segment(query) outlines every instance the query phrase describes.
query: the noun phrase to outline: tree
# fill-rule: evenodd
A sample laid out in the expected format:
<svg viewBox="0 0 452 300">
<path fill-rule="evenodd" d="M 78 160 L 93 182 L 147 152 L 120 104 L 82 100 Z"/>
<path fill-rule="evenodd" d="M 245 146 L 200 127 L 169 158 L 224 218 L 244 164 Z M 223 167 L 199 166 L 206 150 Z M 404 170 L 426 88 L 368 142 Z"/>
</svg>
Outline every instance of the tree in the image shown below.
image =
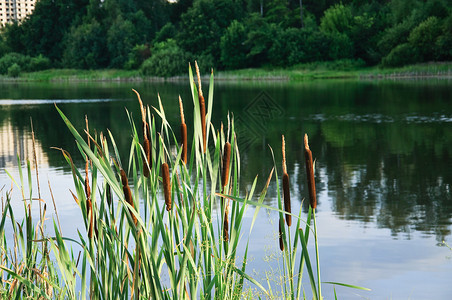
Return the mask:
<svg viewBox="0 0 452 300">
<path fill-rule="evenodd" d="M 221 61 L 225 68 L 230 69 L 237 69 L 244 68 L 248 66 L 247 61 L 247 55 L 249 50 L 245 43 L 247 38 L 247 31 L 244 24 L 234 19 L 231 24 L 226 30 L 224 35 L 221 38 Z"/>
<path fill-rule="evenodd" d="M 110 61 L 110 67 L 122 68 L 127 61 L 129 54 L 134 46 L 137 42 L 135 35 L 135 29 L 132 23 L 128 20 L 124 20 L 119 15 L 115 22 L 112 24 L 107 33 L 107 46 L 111 60 Z"/>
<path fill-rule="evenodd" d="M 181 47 L 185 50 L 191 52 L 196 55 L 205 55 L 209 54 L 213 56 L 215 63 L 219 63 L 221 54 L 220 45 L 220 40 L 227 28 L 233 20 L 240 19 L 240 6 L 235 2 L 231 0 L 196 0 L 193 5 L 187 12 L 183 14 L 179 26 L 179 33 L 176 38 Z"/>
<path fill-rule="evenodd" d="M 341 33 L 348 33 L 353 25 L 353 17 L 351 9 L 349 6 L 345 6 L 342 4 L 336 4 L 325 11 L 324 15 L 321 19 L 320 28 L 323 32 L 332 33 L 336 32 Z"/>
<path fill-rule="evenodd" d="M 411 45 L 418 54 L 421 60 L 426 61 L 434 60 L 437 56 L 436 42 L 438 38 L 441 34 L 441 25 L 437 17 L 429 17 L 428 19 L 421 23 L 415 28 L 412 30 L 408 39 L 409 44 Z"/>
<path fill-rule="evenodd" d="M 71 29 L 70 33 L 66 36 L 65 43 L 65 48 L 63 56 L 63 65 L 67 67 L 86 69 L 92 69 L 104 67 L 108 66 L 109 59 L 106 40 L 106 35 L 101 26 L 96 20 L 92 20 L 91 22 L 82 24 Z"/>
<path fill-rule="evenodd" d="M 62 56 L 64 46 L 62 42 L 65 35 L 73 24 L 80 23 L 86 12 L 87 5 L 89 4 L 88 0 L 61 0 L 57 1 L 49 0 L 41 0 L 36 2 L 36 5 L 32 15 L 27 19 L 24 22 L 21 26 L 23 30 L 23 40 L 24 48 L 20 51 L 32 55 L 42 54 L 55 61 L 60 60 Z"/>
<path fill-rule="evenodd" d="M 152 54 L 150 58 L 144 61 L 140 69 L 143 75 L 152 76 L 168 77 L 178 75 L 184 74 L 186 72 L 189 60 L 189 54 L 180 48 L 174 40 L 170 39 L 169 40 L 155 44 L 152 50 Z"/>
</svg>

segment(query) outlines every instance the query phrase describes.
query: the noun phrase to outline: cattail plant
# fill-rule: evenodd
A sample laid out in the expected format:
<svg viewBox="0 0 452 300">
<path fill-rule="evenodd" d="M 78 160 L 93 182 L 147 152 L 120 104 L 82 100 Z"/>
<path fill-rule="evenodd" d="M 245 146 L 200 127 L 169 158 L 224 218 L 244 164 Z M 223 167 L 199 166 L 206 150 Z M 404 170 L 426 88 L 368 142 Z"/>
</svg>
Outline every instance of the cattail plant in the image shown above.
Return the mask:
<svg viewBox="0 0 452 300">
<path fill-rule="evenodd" d="M 179 96 L 180 113 L 181 117 L 181 124 L 180 128 L 181 128 L 182 152 L 181 158 L 184 163 L 187 164 L 187 156 L 188 144 L 187 131 L 187 127 L 185 121 L 184 113 L 183 109 L 183 105 L 181 97 Z"/>
<path fill-rule="evenodd" d="M 306 167 L 307 179 L 309 193 L 310 201 L 310 205 L 313 210 L 315 209 L 317 204 L 316 197 L 315 183 L 314 176 L 314 171 L 313 164 L 312 153 L 309 147 L 307 134 L 305 134 L 304 139 L 304 150 Z"/>
<path fill-rule="evenodd" d="M 288 226 L 291 226 L 292 220 L 290 213 L 291 213 L 290 189 L 290 185 L 289 176 L 287 172 L 286 162 L 285 151 L 285 143 L 284 134 L 282 137 L 282 153 L 283 159 L 282 163 L 283 171 L 283 186 L 284 206 L 286 213 L 287 211 L 286 218 L 286 222 Z"/>
<path fill-rule="evenodd" d="M 201 122 L 202 130 L 203 145 L 202 149 L 204 154 L 206 151 L 207 144 L 206 135 L 206 112 L 205 101 L 203 95 L 201 83 L 201 79 L 198 65 L 196 61 L 195 60 L 195 64 L 198 81 L 198 95 L 200 111 Z"/>
<path fill-rule="evenodd" d="M 131 190 L 128 184 L 128 181 L 127 176 L 124 170 L 122 168 L 120 171 L 122 186 L 123 184 L 123 189 L 124 195 L 126 202 L 134 208 L 134 204 Z M 137 219 L 133 211 L 129 210 L 130 213 L 134 222 L 136 226 L 137 224 Z"/>
<path fill-rule="evenodd" d="M 171 196 L 171 184 L 168 164 L 165 161 L 161 166 L 162 177 L 163 183 L 164 194 L 166 209 L 168 211 L 170 211 L 172 207 Z"/>
<path fill-rule="evenodd" d="M 136 94 L 139 102 L 142 120 L 143 134 L 143 149 L 145 154 L 143 158 L 143 174 L 145 177 L 149 177 L 150 173 L 150 168 L 152 168 L 151 152 L 150 135 L 150 128 L 148 123 L 146 120 L 146 109 L 144 106 L 139 93 L 136 90 L 132 89 Z"/>
</svg>

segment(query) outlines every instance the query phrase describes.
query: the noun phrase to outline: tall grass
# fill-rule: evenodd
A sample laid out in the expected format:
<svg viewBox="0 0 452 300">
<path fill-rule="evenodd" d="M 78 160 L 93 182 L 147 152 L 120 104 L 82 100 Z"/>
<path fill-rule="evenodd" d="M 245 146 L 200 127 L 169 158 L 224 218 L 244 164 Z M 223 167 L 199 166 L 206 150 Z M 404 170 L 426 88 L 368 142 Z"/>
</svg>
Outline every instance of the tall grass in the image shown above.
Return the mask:
<svg viewBox="0 0 452 300">
<path fill-rule="evenodd" d="M 87 127 L 81 135 L 58 107 L 56 109 L 74 137 L 85 163 L 85 169 L 82 173 L 73 163 L 72 155 L 61 149 L 62 154 L 72 169 L 74 188 L 73 196 L 79 207 L 84 221 L 77 240 L 64 237 L 54 220 L 54 237 L 46 237 L 40 220 L 34 229 L 31 214 L 33 190 L 27 196 L 23 193 L 25 217 L 22 223 L 17 223 L 11 208 L 9 193 L 3 210 L 0 226 L 2 254 L 1 273 L 3 280 L 2 293 L 16 299 L 28 297 L 98 299 L 239 299 L 246 296 L 245 281 L 256 287 L 260 298 L 276 297 L 269 282 L 267 287 L 250 276 L 246 271 L 249 244 L 253 237 L 252 232 L 259 210 L 265 208 L 279 212 L 280 247 L 284 254 L 284 286 L 282 292 L 287 299 L 307 298 L 302 283 L 302 275 L 307 270 L 313 299 L 322 299 L 315 213 L 312 203 L 306 220 L 301 219 L 301 210 L 296 214 L 291 214 L 288 189 L 284 183 L 284 201 L 288 202 L 283 205 L 276 163 L 269 171 L 269 176 L 262 191 L 256 192 L 257 177 L 246 195 L 240 194 L 240 155 L 238 150 L 234 121 L 228 122 L 226 135 L 223 128 L 216 130 L 211 121 L 214 94 L 213 73 L 210 78 L 207 100 L 204 101 L 199 73 L 197 87 L 190 67 L 189 74 L 194 113 L 194 122 L 186 125 L 180 100 L 182 143 L 178 142 L 177 137 L 167 119 L 160 98 L 156 107 L 144 107 L 139 94 L 135 90 L 141 109 L 141 126 L 136 126 L 132 114 L 128 113 L 132 141 L 128 157 L 121 157 L 111 132 L 94 134 Z M 275 180 L 278 203 L 277 209 L 263 204 L 271 180 Z M 247 236 L 243 228 L 244 215 L 248 209 L 255 209 Z M 13 230 L 13 245 L 9 245 L 4 233 L 8 216 Z M 312 263 L 308 249 L 308 238 L 314 234 L 316 260 Z M 292 232 L 285 226 L 284 217 L 297 219 L 296 229 Z M 74 245 L 81 248 L 81 256 L 74 255 L 71 250 Z M 185 129 L 191 130 L 193 138 L 189 146 Z M 246 245 L 238 247 L 244 236 Z M 283 176 L 287 174 L 284 159 Z M 31 170 L 28 166 L 28 177 L 31 178 Z M 19 187 L 23 186 L 22 174 Z"/>
</svg>

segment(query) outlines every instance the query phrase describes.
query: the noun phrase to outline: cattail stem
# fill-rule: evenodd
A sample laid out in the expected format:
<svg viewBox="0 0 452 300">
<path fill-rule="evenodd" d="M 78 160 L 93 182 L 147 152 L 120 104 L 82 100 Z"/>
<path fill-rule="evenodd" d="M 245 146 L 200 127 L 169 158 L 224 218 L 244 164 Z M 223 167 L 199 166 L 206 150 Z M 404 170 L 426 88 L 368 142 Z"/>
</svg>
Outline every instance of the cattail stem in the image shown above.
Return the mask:
<svg viewBox="0 0 452 300">
<path fill-rule="evenodd" d="M 316 197 L 315 181 L 314 176 L 314 171 L 313 164 L 312 153 L 309 147 L 307 134 L 305 134 L 304 139 L 304 150 L 306 167 L 307 179 L 309 193 L 310 201 L 310 205 L 313 210 L 315 209 L 317 204 Z"/>
<path fill-rule="evenodd" d="M 290 216 L 291 210 L 290 189 L 290 183 L 289 176 L 287 172 L 286 162 L 285 151 L 285 143 L 284 134 L 282 137 L 282 147 L 283 163 L 282 161 L 283 169 L 283 187 L 284 205 L 286 213 L 286 222 L 288 226 L 291 226 L 291 214 Z"/>
<path fill-rule="evenodd" d="M 122 168 L 120 171 L 121 177 L 121 181 L 123 185 L 123 190 L 126 202 L 133 208 L 134 208 L 134 204 L 131 190 L 128 184 L 128 181 L 127 176 L 124 170 Z M 135 225 L 137 225 L 137 219 L 135 215 L 132 210 L 129 210 L 130 213 L 132 218 Z"/>
<path fill-rule="evenodd" d="M 165 198 L 166 210 L 170 211 L 172 207 L 171 196 L 171 184 L 169 171 L 169 167 L 167 163 L 163 163 L 161 166 L 162 177 L 163 181 L 164 197 Z"/>
<path fill-rule="evenodd" d="M 181 119 L 181 132 L 182 146 L 181 144 L 182 150 L 182 154 L 181 158 L 184 163 L 187 164 L 188 141 L 187 132 L 187 127 L 185 121 L 183 107 L 182 100 L 180 96 L 179 95 L 179 100 Z"/>
</svg>

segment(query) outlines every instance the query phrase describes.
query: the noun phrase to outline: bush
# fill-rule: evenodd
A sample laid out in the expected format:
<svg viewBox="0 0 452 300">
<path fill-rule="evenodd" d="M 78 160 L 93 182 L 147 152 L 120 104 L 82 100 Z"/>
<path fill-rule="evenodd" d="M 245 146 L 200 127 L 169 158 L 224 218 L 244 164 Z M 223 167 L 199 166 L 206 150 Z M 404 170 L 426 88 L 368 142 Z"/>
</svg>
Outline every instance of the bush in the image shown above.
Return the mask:
<svg viewBox="0 0 452 300">
<path fill-rule="evenodd" d="M 294 28 L 290 28 L 280 32 L 274 37 L 274 41 L 269 51 L 269 55 L 270 61 L 273 65 L 282 66 L 291 66 L 298 63 L 305 62 L 306 56 L 305 54 L 306 40 L 305 30 Z"/>
<path fill-rule="evenodd" d="M 12 78 L 18 77 L 21 71 L 21 67 L 16 63 L 13 64 L 13 65 L 9 67 L 7 73 L 9 77 L 14 77 Z"/>
<path fill-rule="evenodd" d="M 143 75 L 150 76 L 168 77 L 178 75 L 185 73 L 187 68 L 187 64 L 189 60 L 188 54 L 179 47 L 174 40 L 170 39 L 167 41 L 155 44 L 150 58 L 143 62 L 140 70 Z"/>
<path fill-rule="evenodd" d="M 19 66 L 22 71 L 29 71 L 29 67 L 31 59 L 29 56 L 27 56 L 17 53 L 9 53 L 0 58 L 0 74 L 8 74 L 8 72 L 9 68 L 15 64 Z"/>
<path fill-rule="evenodd" d="M 149 44 L 146 44 L 142 45 L 136 45 L 129 54 L 129 58 L 124 67 L 126 69 L 135 69 L 140 67 L 145 60 L 149 58 L 151 54 Z"/>
<path fill-rule="evenodd" d="M 328 47 L 327 56 L 329 60 L 335 60 L 339 59 L 352 58 L 354 53 L 354 49 L 353 44 L 349 37 L 343 33 L 327 33 Z"/>
<path fill-rule="evenodd" d="M 304 44 L 304 50 L 306 57 L 305 61 L 309 62 L 316 61 L 322 61 L 342 59 L 351 58 L 353 57 L 353 44 L 348 36 L 342 33 L 327 33 L 320 31 L 314 31 L 311 33 L 307 33 L 307 38 Z"/>
<path fill-rule="evenodd" d="M 418 55 L 411 45 L 407 43 L 403 44 L 399 45 L 392 50 L 387 56 L 382 59 L 382 65 L 386 67 L 398 67 L 403 66 L 409 64 L 416 63 Z"/>
<path fill-rule="evenodd" d="M 48 69 L 51 67 L 51 62 L 49 58 L 45 57 L 41 54 L 39 56 L 31 58 L 30 62 L 29 71 L 38 71 Z"/>
<path fill-rule="evenodd" d="M 171 23 L 167 23 L 157 32 L 155 38 L 154 37 L 154 42 L 163 42 L 168 39 L 171 39 L 175 37 L 177 33 L 177 30 L 175 26 Z"/>
</svg>

